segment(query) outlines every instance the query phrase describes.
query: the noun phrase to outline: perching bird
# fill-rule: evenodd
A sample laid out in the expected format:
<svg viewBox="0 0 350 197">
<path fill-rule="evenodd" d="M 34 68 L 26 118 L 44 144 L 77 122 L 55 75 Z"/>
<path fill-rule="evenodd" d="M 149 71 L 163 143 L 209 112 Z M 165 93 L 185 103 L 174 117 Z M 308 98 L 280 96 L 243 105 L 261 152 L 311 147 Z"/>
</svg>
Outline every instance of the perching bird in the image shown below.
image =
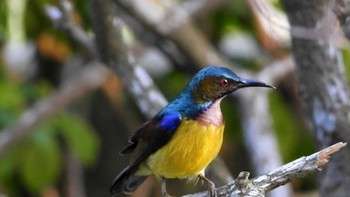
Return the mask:
<svg viewBox="0 0 350 197">
<path fill-rule="evenodd" d="M 234 72 L 227 68 L 211 66 L 200 70 L 192 79 L 180 95 L 163 109 L 152 119 L 135 132 L 129 140 L 130 144 L 121 151 L 121 154 L 125 154 L 132 153 L 131 159 L 129 165 L 117 176 L 112 185 L 110 191 L 112 195 L 121 192 L 129 194 L 134 191 L 151 174 L 161 178 L 162 182 L 162 194 L 167 197 L 165 179 L 182 178 L 197 178 L 202 180 L 208 184 L 210 196 L 216 196 L 215 184 L 204 176 L 204 170 L 216 156 L 220 150 L 223 138 L 224 122 L 220 107 L 221 100 L 228 94 L 245 87 L 274 87 L 258 81 L 243 79 L 237 76 Z"/>
</svg>

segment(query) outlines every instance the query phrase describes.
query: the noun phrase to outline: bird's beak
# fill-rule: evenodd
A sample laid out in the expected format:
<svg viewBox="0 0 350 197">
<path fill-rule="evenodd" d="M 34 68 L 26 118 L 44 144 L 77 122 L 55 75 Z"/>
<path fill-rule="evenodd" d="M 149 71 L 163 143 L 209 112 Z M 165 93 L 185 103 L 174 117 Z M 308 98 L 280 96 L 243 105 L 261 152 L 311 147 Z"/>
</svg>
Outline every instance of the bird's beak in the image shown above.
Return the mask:
<svg viewBox="0 0 350 197">
<path fill-rule="evenodd" d="M 242 88 L 251 87 L 264 87 L 276 89 L 275 87 L 264 83 L 256 80 L 244 79 L 240 79 L 239 83 L 237 87 L 238 89 Z"/>
</svg>

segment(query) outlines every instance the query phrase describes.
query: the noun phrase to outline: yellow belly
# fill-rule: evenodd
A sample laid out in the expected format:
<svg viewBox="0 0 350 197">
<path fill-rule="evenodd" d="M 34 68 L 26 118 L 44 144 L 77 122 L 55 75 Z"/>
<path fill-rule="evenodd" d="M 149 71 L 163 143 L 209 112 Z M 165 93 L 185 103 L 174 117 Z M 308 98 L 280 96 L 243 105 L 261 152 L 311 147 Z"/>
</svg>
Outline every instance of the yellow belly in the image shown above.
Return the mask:
<svg viewBox="0 0 350 197">
<path fill-rule="evenodd" d="M 169 142 L 155 153 L 148 158 L 147 161 L 142 164 L 136 174 L 139 175 L 155 174 L 157 176 L 168 178 L 184 178 L 197 176 L 198 174 L 203 173 L 206 167 L 217 155 L 222 145 L 224 125 L 220 126 L 212 125 L 204 125 L 192 120 L 185 120 L 180 125 L 177 131 Z"/>
</svg>

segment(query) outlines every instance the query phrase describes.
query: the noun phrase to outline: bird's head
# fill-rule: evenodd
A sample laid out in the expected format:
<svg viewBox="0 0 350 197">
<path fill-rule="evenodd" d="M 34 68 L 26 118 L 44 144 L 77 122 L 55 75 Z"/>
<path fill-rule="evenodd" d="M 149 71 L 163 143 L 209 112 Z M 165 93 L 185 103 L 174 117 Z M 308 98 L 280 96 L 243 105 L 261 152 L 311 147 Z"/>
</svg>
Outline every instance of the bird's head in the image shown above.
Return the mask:
<svg viewBox="0 0 350 197">
<path fill-rule="evenodd" d="M 241 88 L 252 87 L 262 87 L 275 88 L 260 81 L 245 79 L 241 78 L 228 68 L 222 67 L 210 66 L 212 67 L 207 67 L 199 71 L 192 79 L 189 83 L 186 88 L 191 94 L 193 99 L 198 103 L 203 103 L 212 102 L 225 96 L 228 94 L 233 92 Z"/>
</svg>

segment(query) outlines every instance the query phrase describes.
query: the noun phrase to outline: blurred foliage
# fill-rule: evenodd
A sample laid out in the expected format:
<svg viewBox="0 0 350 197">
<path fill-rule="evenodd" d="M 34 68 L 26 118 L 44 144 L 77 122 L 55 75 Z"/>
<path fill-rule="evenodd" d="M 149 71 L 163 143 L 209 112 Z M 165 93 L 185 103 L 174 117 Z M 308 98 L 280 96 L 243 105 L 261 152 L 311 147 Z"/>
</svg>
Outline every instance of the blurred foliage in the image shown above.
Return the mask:
<svg viewBox="0 0 350 197">
<path fill-rule="evenodd" d="M 48 185 L 53 184 L 59 174 L 62 163 L 62 159 L 60 153 L 59 147 L 54 135 L 54 128 L 48 121 L 47 123 L 38 128 L 36 132 L 34 132 L 21 146 L 23 147 L 18 147 L 20 150 L 16 153 L 20 155 L 17 159 L 16 163 L 21 165 L 15 166 L 18 168 L 19 172 L 18 172 L 21 179 L 31 192 L 39 192 Z"/>
<path fill-rule="evenodd" d="M 0 157 L 0 192 L 4 190 L 11 196 L 20 196 L 19 191 L 23 185 L 30 193 L 37 194 L 47 187 L 56 183 L 61 174 L 64 163 L 63 158 L 64 150 L 72 151 L 81 162 L 86 165 L 92 165 L 96 160 L 99 149 L 99 138 L 86 121 L 79 116 L 67 111 L 63 111 L 48 121 L 38 127 L 34 133 L 24 140 L 19 142 L 8 151 L 4 156 Z M 0 64 L 0 130 L 13 123 L 18 118 L 20 114 L 38 100 L 51 94 L 53 90 L 49 82 L 45 80 L 40 80 L 33 83 L 22 83 L 13 81 L 11 78 L 7 77 L 2 64 Z"/>
<path fill-rule="evenodd" d="M 27 4 L 25 12 L 26 17 L 25 18 L 25 25 L 26 33 L 29 38 L 35 38 L 42 32 L 46 30 L 52 29 L 52 24 L 49 18 L 48 19 L 45 13 L 45 6 L 46 6 L 53 3 L 53 1 L 45 0 L 41 0 L 41 2 L 39 1 L 32 1 L 28 3 Z"/>
<path fill-rule="evenodd" d="M 345 71 L 345 75 L 350 85 L 350 51 L 347 49 L 343 49 L 342 51 L 343 59 L 346 73 Z"/>
<path fill-rule="evenodd" d="M 300 123 L 300 118 L 292 108 L 292 104 L 287 102 L 287 99 L 281 96 L 281 92 L 275 91 L 277 92 L 269 94 L 270 111 L 272 118 L 272 123 L 275 130 L 280 153 L 284 163 L 287 163 L 292 161 L 299 157 L 309 155 L 316 151 L 314 145 L 313 139 L 310 132 Z M 298 191 L 307 191 L 311 190 L 316 187 L 315 176 L 308 176 L 301 179 L 297 179 L 292 182 L 292 186 Z"/>
<path fill-rule="evenodd" d="M 283 10 L 284 9 L 281 3 L 281 1 L 277 0 L 271 0 L 272 5 L 278 9 Z"/>
<path fill-rule="evenodd" d="M 185 76 L 179 72 L 173 71 L 168 74 L 162 77 L 163 78 L 156 79 L 156 83 L 160 89 L 163 94 L 164 94 L 168 101 L 170 101 L 176 98 L 186 85 L 188 81 L 190 78 L 190 76 Z"/>
<path fill-rule="evenodd" d="M 89 165 L 93 164 L 96 158 L 98 151 L 99 144 L 98 137 L 95 132 L 91 129 L 87 123 L 78 116 L 70 113 L 66 113 L 62 114 L 55 119 L 55 124 L 56 128 L 60 133 L 65 140 L 69 147 L 73 152 L 80 160 L 83 164 Z"/>
<path fill-rule="evenodd" d="M 7 11 L 5 3 L 7 1 L 0 1 L 0 47 L 4 41 L 5 43 L 6 29 L 7 12 Z"/>
<path fill-rule="evenodd" d="M 230 1 L 227 6 L 223 7 L 220 11 L 216 12 L 212 20 L 212 22 L 214 25 L 213 31 L 215 29 L 214 40 L 218 40 L 219 39 L 225 34 L 229 32 L 236 31 L 244 32 L 245 31 L 251 31 L 253 27 L 251 22 L 252 18 L 250 14 L 251 12 L 249 8 L 246 3 L 247 2 L 241 1 Z"/>
<path fill-rule="evenodd" d="M 281 94 L 275 94 L 271 93 L 269 96 L 269 100 L 271 104 L 271 107 L 270 111 L 272 116 L 273 124 L 277 135 L 280 151 L 283 158 L 284 162 L 289 162 L 301 156 L 308 155 L 314 151 L 313 143 L 310 132 L 301 127 L 297 119 L 296 114 L 294 114 L 289 104 L 281 96 Z"/>
</svg>

